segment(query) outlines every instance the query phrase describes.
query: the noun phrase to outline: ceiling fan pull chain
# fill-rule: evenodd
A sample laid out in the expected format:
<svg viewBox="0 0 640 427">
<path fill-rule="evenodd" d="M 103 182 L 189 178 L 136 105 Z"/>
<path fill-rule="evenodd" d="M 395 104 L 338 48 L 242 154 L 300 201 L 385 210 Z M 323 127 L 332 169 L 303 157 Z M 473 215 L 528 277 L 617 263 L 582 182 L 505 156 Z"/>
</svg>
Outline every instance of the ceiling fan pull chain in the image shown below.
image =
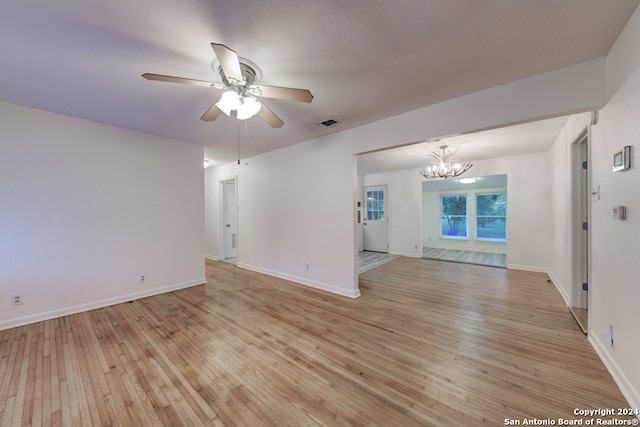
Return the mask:
<svg viewBox="0 0 640 427">
<path fill-rule="evenodd" d="M 237 135 L 238 139 L 237 144 L 238 155 L 237 164 L 239 165 L 241 164 L 240 159 L 240 120 L 238 119 L 236 119 L 237 125 Z"/>
<path fill-rule="evenodd" d="M 248 152 L 248 127 L 247 120 L 245 120 L 244 122 L 243 120 L 244 126 L 244 139 L 245 145 L 244 143 L 245 148 L 245 152 Z M 246 165 L 246 160 L 245 163 Z"/>
</svg>

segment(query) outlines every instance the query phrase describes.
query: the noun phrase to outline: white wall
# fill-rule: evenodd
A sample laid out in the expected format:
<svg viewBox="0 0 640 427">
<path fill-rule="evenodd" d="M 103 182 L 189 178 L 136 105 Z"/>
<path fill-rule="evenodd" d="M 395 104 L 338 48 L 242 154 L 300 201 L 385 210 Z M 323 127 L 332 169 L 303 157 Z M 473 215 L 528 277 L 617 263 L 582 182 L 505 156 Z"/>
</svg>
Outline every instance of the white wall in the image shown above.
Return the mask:
<svg viewBox="0 0 640 427">
<path fill-rule="evenodd" d="M 550 180 L 548 176 L 548 153 L 535 153 L 533 154 L 485 160 L 474 162 L 473 174 L 479 176 L 507 174 L 508 207 L 507 211 L 508 231 L 507 258 L 508 268 L 547 272 L 549 263 L 548 255 L 550 236 L 550 194 Z M 422 215 L 422 184 L 424 180 L 415 169 L 395 172 L 374 174 L 369 174 L 362 177 L 363 186 L 387 184 L 389 188 L 389 199 L 390 253 L 421 257 Z"/>
<path fill-rule="evenodd" d="M 205 282 L 203 255 L 204 239 L 202 147 L 0 102 L 0 330 L 11 327 Z M 23 295 L 23 305 L 11 306 L 10 295 Z M 146 276 L 146 283 L 137 283 L 141 273 Z"/>
<path fill-rule="evenodd" d="M 573 288 L 573 264 L 572 249 L 573 235 L 572 230 L 573 224 L 572 211 L 573 207 L 572 198 L 572 145 L 591 122 L 591 117 L 589 113 L 572 116 L 560 133 L 549 151 L 551 164 L 550 172 L 551 176 L 551 236 L 549 274 L 554 284 L 558 289 L 568 306 L 579 306 L 580 302 L 576 300 Z"/>
<path fill-rule="evenodd" d="M 387 210 L 389 230 L 389 253 L 394 254 L 413 257 L 420 257 L 422 253 L 421 244 L 422 180 L 417 170 L 405 170 L 400 171 L 361 175 L 361 188 L 358 192 L 362 200 L 364 195 L 363 188 L 367 186 L 388 185 L 387 199 Z M 357 227 L 362 231 L 358 234 L 362 236 L 363 224 Z"/>
<path fill-rule="evenodd" d="M 640 282 L 638 278 L 638 264 L 640 257 L 640 51 L 640 9 L 637 9 L 607 57 L 607 82 L 609 101 L 600 113 L 599 123 L 593 127 L 592 160 L 592 184 L 600 187 L 600 201 L 592 201 L 592 303 L 590 308 L 589 339 L 609 369 L 629 401 L 631 407 L 640 408 L 640 364 L 637 359 L 640 352 L 640 311 L 637 306 L 640 301 Z M 628 171 L 612 173 L 612 155 L 626 145 L 632 145 L 632 168 Z M 628 218 L 625 222 L 613 219 L 612 208 L 617 205 L 623 205 L 628 207 Z M 614 327 L 614 346 L 609 346 L 603 339 L 604 331 L 609 329 L 611 323 Z"/>
<path fill-rule="evenodd" d="M 485 90 L 328 136 L 308 141 L 248 159 L 248 164 L 238 172 L 238 199 L 240 206 L 238 222 L 238 265 L 349 296 L 359 296 L 356 269 L 357 249 L 359 245 L 356 221 L 356 201 L 360 199 L 354 155 L 376 149 L 386 148 L 432 137 L 460 132 L 470 132 L 578 111 L 587 111 L 604 105 L 604 59 L 598 59 Z M 537 243 L 528 247 L 517 248 L 510 255 L 513 268 L 539 268 L 548 266 L 547 256 L 540 253 Z M 402 237 L 403 242 L 389 242 L 401 253 L 416 253 L 420 244 L 420 198 L 414 198 L 418 214 L 406 220 L 418 224 L 416 233 Z M 211 180 L 207 179 L 207 212 L 217 211 L 215 191 L 210 190 Z M 531 179 L 531 175 L 521 180 L 509 181 L 518 195 Z M 219 258 L 215 242 L 207 245 L 207 256 Z M 546 241 L 547 229 L 535 227 L 533 231 L 542 242 Z M 523 241 L 531 236 L 528 231 L 526 235 L 510 234 L 510 238 Z M 524 168 L 530 163 L 516 159 L 514 167 Z M 421 194 L 419 182 L 415 182 L 415 194 Z M 207 228 L 208 240 L 217 234 Z M 510 199 L 510 203 L 518 203 L 518 197 L 530 197 L 523 195 Z M 219 173 L 211 170 L 206 176 L 214 176 Z M 523 221 L 535 220 L 524 214 Z M 414 192 L 413 187 L 401 191 Z"/>
<path fill-rule="evenodd" d="M 353 223 L 356 211 L 353 190 L 357 178 L 354 173 L 355 159 L 340 142 L 327 139 L 311 141 L 250 159 L 239 174 L 238 266 L 273 275 L 350 297 L 357 297 L 359 293 L 356 282 L 356 253 Z"/>
</svg>

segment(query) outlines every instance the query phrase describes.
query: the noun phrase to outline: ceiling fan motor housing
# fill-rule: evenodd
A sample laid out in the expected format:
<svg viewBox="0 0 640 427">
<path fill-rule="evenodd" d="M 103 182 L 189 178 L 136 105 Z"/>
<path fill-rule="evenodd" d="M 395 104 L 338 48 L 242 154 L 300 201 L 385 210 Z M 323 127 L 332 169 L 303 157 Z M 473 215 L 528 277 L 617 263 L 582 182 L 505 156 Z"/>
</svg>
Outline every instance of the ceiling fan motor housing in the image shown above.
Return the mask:
<svg viewBox="0 0 640 427">
<path fill-rule="evenodd" d="M 219 74 L 223 82 L 227 86 L 242 86 L 247 87 L 261 80 L 263 75 L 261 69 L 254 63 L 244 58 L 238 58 L 239 60 L 241 73 L 245 83 L 238 83 L 232 80 L 228 79 L 222 68 L 218 59 L 216 59 L 212 62 L 211 67 L 217 74 Z"/>
</svg>

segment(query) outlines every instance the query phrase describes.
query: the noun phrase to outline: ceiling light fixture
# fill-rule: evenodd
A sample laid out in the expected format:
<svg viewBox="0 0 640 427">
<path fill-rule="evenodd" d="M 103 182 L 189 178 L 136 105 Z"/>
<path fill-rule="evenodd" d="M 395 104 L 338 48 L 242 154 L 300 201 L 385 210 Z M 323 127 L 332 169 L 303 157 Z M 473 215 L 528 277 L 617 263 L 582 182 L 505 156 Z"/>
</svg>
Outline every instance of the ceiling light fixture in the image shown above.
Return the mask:
<svg viewBox="0 0 640 427">
<path fill-rule="evenodd" d="M 423 168 L 419 171 L 421 175 L 428 179 L 451 178 L 461 175 L 472 167 L 473 163 L 457 163 L 452 160 L 453 155 L 458 151 L 450 152 L 447 145 L 444 145 L 439 147 L 443 152 L 432 151 L 429 155 L 434 158 L 436 162 L 434 165 Z"/>
<path fill-rule="evenodd" d="M 234 90 L 228 90 L 224 92 L 219 100 L 215 105 L 228 116 L 231 116 L 233 110 L 237 112 L 236 117 L 240 120 L 245 120 L 251 118 L 260 111 L 262 104 L 254 97 L 241 95 Z"/>
<path fill-rule="evenodd" d="M 462 178 L 458 180 L 459 183 L 464 184 L 472 184 L 476 182 L 478 178 L 474 177 L 465 177 L 467 178 Z"/>
</svg>

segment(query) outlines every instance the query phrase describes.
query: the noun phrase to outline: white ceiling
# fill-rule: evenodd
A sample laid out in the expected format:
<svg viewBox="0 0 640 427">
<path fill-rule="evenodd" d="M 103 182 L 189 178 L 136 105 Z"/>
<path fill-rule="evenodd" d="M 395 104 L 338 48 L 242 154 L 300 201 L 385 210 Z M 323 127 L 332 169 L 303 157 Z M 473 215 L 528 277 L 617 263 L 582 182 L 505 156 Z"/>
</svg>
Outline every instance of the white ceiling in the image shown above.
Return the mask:
<svg viewBox="0 0 640 427">
<path fill-rule="evenodd" d="M 441 151 L 439 146 L 446 145 L 450 151 L 456 152 L 454 158 L 460 162 L 472 162 L 485 159 L 512 156 L 524 154 L 548 151 L 567 121 L 569 117 L 559 117 L 550 119 L 457 136 L 452 136 L 433 140 L 417 142 L 391 149 L 362 154 L 358 156 L 358 173 L 362 175 L 370 173 L 395 171 L 415 168 L 417 170 L 431 164 L 433 159 L 428 154 L 433 151 Z"/>
<path fill-rule="evenodd" d="M 199 119 L 220 95 L 215 89 L 144 80 L 141 76 L 145 72 L 219 81 L 209 66 L 214 57 L 210 42 L 223 43 L 258 65 L 264 74 L 261 84 L 309 89 L 315 97 L 311 104 L 265 99 L 265 103 L 286 122 L 283 128 L 272 129 L 258 117 L 248 122 L 248 138 L 242 157 L 247 157 L 332 132 L 336 132 L 486 88 L 605 55 L 640 0 L 405 0 L 401 1 L 341 0 L 178 0 L 154 1 L 108 0 L 9 0 L 0 2 L 0 100 L 207 146 L 207 156 L 217 163 L 234 161 L 237 151 L 237 126 L 234 120 L 223 116 L 214 122 L 204 122 Z M 326 130 L 316 130 L 311 124 L 333 117 L 343 122 Z"/>
</svg>

